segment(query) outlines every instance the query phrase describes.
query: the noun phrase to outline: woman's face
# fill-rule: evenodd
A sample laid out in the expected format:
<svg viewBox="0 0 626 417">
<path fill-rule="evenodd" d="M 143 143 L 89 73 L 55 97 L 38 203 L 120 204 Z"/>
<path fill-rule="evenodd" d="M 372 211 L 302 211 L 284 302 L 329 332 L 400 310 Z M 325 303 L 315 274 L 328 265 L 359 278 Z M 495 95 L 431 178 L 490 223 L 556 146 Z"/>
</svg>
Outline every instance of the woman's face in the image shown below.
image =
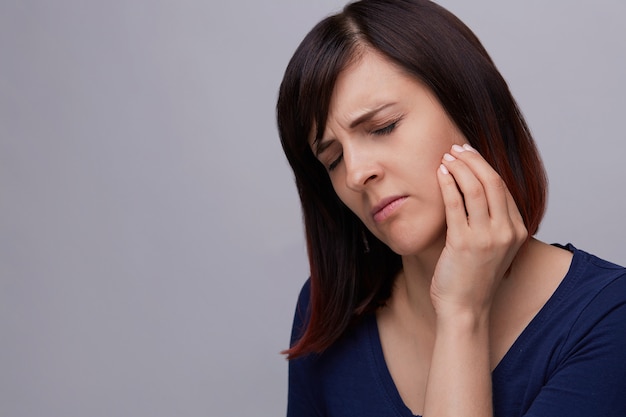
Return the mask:
<svg viewBox="0 0 626 417">
<path fill-rule="evenodd" d="M 380 55 L 367 49 L 362 57 L 341 73 L 337 80 L 331 101 L 326 128 L 320 141 L 311 143 L 313 151 L 327 169 L 335 191 L 345 205 L 355 213 L 373 234 L 400 255 L 420 254 L 430 250 L 441 250 L 445 241 L 445 216 L 443 202 L 436 174 L 444 153 L 449 151 L 453 144 L 462 144 L 467 142 L 430 90 Z"/>
</svg>

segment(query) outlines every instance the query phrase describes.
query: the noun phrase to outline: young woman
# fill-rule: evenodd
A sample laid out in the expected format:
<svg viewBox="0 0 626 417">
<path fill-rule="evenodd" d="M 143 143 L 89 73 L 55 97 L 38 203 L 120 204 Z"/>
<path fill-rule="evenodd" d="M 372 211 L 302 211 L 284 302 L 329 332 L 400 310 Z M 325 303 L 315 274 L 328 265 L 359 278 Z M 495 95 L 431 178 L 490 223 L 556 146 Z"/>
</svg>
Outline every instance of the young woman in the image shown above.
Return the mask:
<svg viewBox="0 0 626 417">
<path fill-rule="evenodd" d="M 365 0 L 347 5 L 343 12 L 322 21 L 306 36 L 289 63 L 280 89 L 277 112 L 281 142 L 294 173 L 303 208 L 311 274 L 299 297 L 288 356 L 290 360 L 288 416 L 505 416 L 626 416 L 626 270 L 570 246 L 547 245 L 533 238 L 545 210 L 546 178 L 536 147 L 509 89 L 475 35 L 451 13 L 426 0 Z"/>
</svg>

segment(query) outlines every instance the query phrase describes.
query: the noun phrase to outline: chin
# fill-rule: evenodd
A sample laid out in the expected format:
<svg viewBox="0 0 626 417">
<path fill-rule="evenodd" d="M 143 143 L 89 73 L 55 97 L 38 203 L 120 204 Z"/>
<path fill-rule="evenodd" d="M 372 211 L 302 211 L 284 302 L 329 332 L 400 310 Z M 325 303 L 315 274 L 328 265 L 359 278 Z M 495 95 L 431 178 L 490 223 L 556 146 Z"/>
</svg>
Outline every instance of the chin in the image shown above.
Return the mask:
<svg viewBox="0 0 626 417">
<path fill-rule="evenodd" d="M 410 241 L 398 239 L 392 240 L 387 240 L 383 242 L 395 253 L 401 256 L 406 256 L 417 255 L 425 250 L 425 245 L 422 243 L 414 241 L 416 240 Z"/>
<path fill-rule="evenodd" d="M 440 253 L 445 245 L 445 228 L 437 233 L 430 233 L 430 235 L 426 235 L 423 233 L 415 232 L 409 233 L 405 232 L 392 237 L 388 237 L 382 241 L 395 253 L 401 256 L 418 256 L 426 254 L 431 254 L 435 252 Z"/>
<path fill-rule="evenodd" d="M 388 245 L 392 251 L 398 255 L 403 256 L 416 256 L 424 252 L 424 249 L 418 246 L 414 245 L 407 245 L 401 244 L 403 245 Z"/>
</svg>

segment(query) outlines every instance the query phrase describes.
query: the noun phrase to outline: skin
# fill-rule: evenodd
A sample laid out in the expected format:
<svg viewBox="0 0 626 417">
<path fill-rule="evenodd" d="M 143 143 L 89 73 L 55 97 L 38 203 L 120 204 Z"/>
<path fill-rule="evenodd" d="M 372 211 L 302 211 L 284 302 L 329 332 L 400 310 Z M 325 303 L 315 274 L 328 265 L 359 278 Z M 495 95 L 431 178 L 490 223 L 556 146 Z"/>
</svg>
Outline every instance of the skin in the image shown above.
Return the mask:
<svg viewBox="0 0 626 417">
<path fill-rule="evenodd" d="M 572 254 L 533 239 L 529 240 L 520 214 L 502 179 L 476 151 L 472 149 L 430 90 L 376 52 L 366 48 L 363 54 L 339 76 L 332 96 L 326 129 L 320 142 L 311 142 L 312 149 L 327 169 L 336 194 L 359 217 L 372 233 L 402 257 L 403 266 L 388 304 L 377 313 L 377 321 L 386 362 L 401 397 L 413 413 L 433 416 L 492 416 L 491 372 L 517 337 L 552 294 L 566 273 Z"/>
</svg>

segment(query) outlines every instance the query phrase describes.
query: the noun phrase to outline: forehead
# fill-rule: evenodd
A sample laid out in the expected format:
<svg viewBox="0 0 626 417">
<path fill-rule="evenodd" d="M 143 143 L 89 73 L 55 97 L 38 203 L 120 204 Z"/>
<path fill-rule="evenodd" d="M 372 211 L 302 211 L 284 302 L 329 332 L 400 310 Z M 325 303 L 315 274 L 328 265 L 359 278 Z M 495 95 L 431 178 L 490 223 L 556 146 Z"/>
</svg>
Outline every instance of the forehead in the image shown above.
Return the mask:
<svg viewBox="0 0 626 417">
<path fill-rule="evenodd" d="M 351 124 L 362 115 L 382 107 L 397 108 L 397 105 L 407 104 L 415 93 L 414 88 L 423 89 L 427 87 L 414 76 L 382 54 L 371 47 L 364 47 L 354 56 L 352 61 L 339 73 L 333 86 L 325 119 L 321 121 L 323 125 L 320 132 L 314 120 L 308 141 L 310 146 L 334 136 L 332 132 L 337 129 L 349 129 Z M 391 103 L 396 105 L 385 107 Z"/>
<path fill-rule="evenodd" d="M 365 49 L 362 54 L 339 74 L 335 84 L 329 105 L 328 122 L 348 123 L 362 113 L 383 105 L 392 100 L 398 100 L 409 85 L 416 82 L 413 78 L 408 75 L 398 66 L 382 55 L 370 49 Z"/>
</svg>

